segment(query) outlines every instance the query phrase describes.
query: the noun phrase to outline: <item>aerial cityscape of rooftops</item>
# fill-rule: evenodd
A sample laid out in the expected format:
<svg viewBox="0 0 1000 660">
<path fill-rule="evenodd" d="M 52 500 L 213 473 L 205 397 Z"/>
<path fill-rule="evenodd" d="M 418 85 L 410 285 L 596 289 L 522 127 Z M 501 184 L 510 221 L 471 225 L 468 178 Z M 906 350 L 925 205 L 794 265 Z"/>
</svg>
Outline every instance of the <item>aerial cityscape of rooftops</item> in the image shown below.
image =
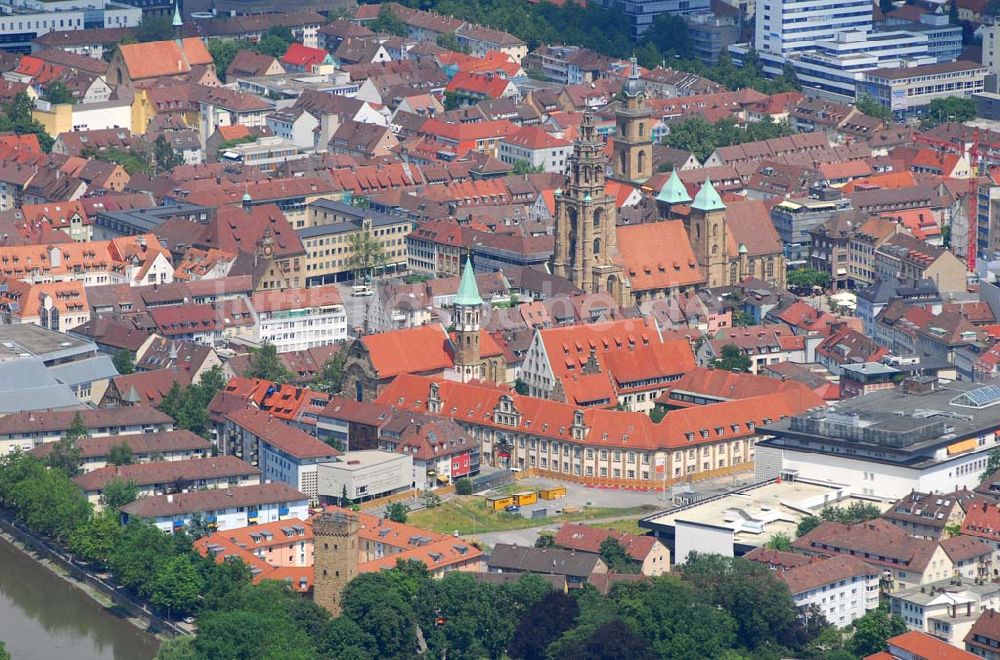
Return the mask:
<svg viewBox="0 0 1000 660">
<path fill-rule="evenodd" d="M 953 660 L 1000 656 L 1000 0 L 425 0 L 361 4 L 348 0 L 0 0 L 0 552 L 21 561 L 0 568 L 0 660 L 64 657 L 125 660 L 454 660 Z"/>
</svg>

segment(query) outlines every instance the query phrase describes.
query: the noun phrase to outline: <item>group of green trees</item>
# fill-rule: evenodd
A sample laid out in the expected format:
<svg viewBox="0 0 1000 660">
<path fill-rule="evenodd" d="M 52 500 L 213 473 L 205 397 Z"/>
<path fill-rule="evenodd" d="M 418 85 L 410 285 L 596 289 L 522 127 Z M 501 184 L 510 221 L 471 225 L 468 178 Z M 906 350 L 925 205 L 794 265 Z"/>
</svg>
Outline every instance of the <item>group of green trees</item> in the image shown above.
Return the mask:
<svg viewBox="0 0 1000 660">
<path fill-rule="evenodd" d="M 976 114 L 976 108 L 975 101 L 971 98 L 956 96 L 934 99 L 930 102 L 921 120 L 922 128 L 931 128 L 941 123 L 950 122 L 957 122 L 962 123 L 975 118 Z"/>
<path fill-rule="evenodd" d="M 20 92 L 8 103 L 0 105 L 0 132 L 13 132 L 20 135 L 25 134 L 35 134 L 43 151 L 50 153 L 54 139 L 47 133 L 42 125 L 32 117 L 33 102 L 25 92 Z"/>
<path fill-rule="evenodd" d="M 694 152 L 695 156 L 702 162 L 719 147 L 787 136 L 795 132 L 788 122 L 776 122 L 769 117 L 761 122 L 750 122 L 744 127 L 739 126 L 733 118 L 722 119 L 713 124 L 700 117 L 692 117 L 672 126 L 664 141 L 669 146 Z"/>
<path fill-rule="evenodd" d="M 741 68 L 734 67 L 727 54 L 723 55 L 716 66 L 708 66 L 696 60 L 687 24 L 678 16 L 666 14 L 657 17 L 643 39 L 637 44 L 631 35 L 631 24 L 618 8 L 605 9 L 595 4 L 567 2 L 560 6 L 549 2 L 525 3 L 520 0 L 401 0 L 400 4 L 414 8 L 427 10 L 504 30 L 522 38 L 531 50 L 542 44 L 571 43 L 617 58 L 627 58 L 634 54 L 643 67 L 667 66 L 704 76 L 732 89 L 751 87 L 768 94 L 800 88 L 790 67 L 777 79 L 767 79 L 763 77 L 757 56 L 752 50 Z M 385 6 L 372 29 L 397 34 L 405 34 L 405 25 Z"/>
<path fill-rule="evenodd" d="M 811 515 L 804 517 L 799 523 L 796 530 L 797 536 L 801 537 L 819 526 L 822 522 L 829 521 L 852 524 L 863 522 L 877 518 L 882 514 L 879 508 L 873 504 L 862 502 L 852 502 L 848 507 L 826 506 L 820 512 L 819 516 Z"/>
<path fill-rule="evenodd" d="M 787 282 L 790 288 L 811 289 L 817 286 L 824 289 L 830 285 L 831 279 L 830 274 L 810 268 L 798 268 L 788 272 L 787 278 Z"/>
<path fill-rule="evenodd" d="M 250 355 L 249 366 L 243 375 L 248 378 L 255 378 L 272 381 L 278 384 L 285 384 L 293 380 L 295 376 L 283 363 L 274 345 L 266 342 L 261 347 L 253 351 Z M 347 356 L 346 346 L 340 349 L 325 361 L 321 370 L 311 385 L 313 389 L 331 394 L 340 393 L 345 375 L 344 369 Z"/>
<path fill-rule="evenodd" d="M 60 461 L 49 461 L 49 465 L 32 456 L 19 451 L 0 458 L 0 504 L 13 513 L 15 519 L 34 533 L 57 543 L 82 560 L 110 573 L 118 583 L 168 613 L 181 615 L 197 612 L 200 595 L 215 568 L 214 562 L 203 559 L 191 549 L 191 538 L 186 534 L 166 535 L 152 525 L 136 522 L 122 526 L 119 509 L 136 498 L 137 491 L 134 484 L 116 479 L 106 486 L 102 497 L 103 511 L 96 514 L 81 489 L 71 481 L 70 473 L 59 465 Z M 115 460 L 130 461 L 131 455 L 118 450 Z"/>
<path fill-rule="evenodd" d="M 216 74 L 224 80 L 226 71 L 239 50 L 248 50 L 273 57 L 280 57 L 287 51 L 288 47 L 295 39 L 289 28 L 285 27 L 272 27 L 256 42 L 238 40 L 213 38 L 208 40 L 207 48 L 212 57 L 216 67 Z"/>
<path fill-rule="evenodd" d="M 752 359 L 737 346 L 733 344 L 728 344 L 721 347 L 720 356 L 711 361 L 712 366 L 720 370 L 744 372 L 749 372 L 752 366 Z"/>
<path fill-rule="evenodd" d="M 250 587 L 232 564 L 206 578 L 197 638 L 169 642 L 160 650 L 159 660 L 218 659 L 240 657 L 287 658 L 388 659 L 420 657 L 472 658 L 633 660 L 718 658 L 728 660 L 792 657 L 811 659 L 852 660 L 884 648 L 885 639 L 899 632 L 900 620 L 877 610 L 857 622 L 852 636 L 830 627 L 815 610 L 807 617 L 799 617 L 786 585 L 762 564 L 714 555 L 692 555 L 679 573 L 616 586 L 606 597 L 589 586 L 566 595 L 531 575 L 505 584 L 480 583 L 471 573 L 453 572 L 438 580 L 432 579 L 423 563 L 399 562 L 394 570 L 362 574 L 349 584 L 342 595 L 343 615 L 335 617 L 276 582 Z"/>
<path fill-rule="evenodd" d="M 86 158 L 110 162 L 120 165 L 131 175 L 141 173 L 151 175 L 169 171 L 183 163 L 183 157 L 173 147 L 164 136 L 160 134 L 151 145 L 139 141 L 126 148 L 112 147 L 101 150 L 86 147 L 80 154 Z"/>
<path fill-rule="evenodd" d="M 206 437 L 209 431 L 208 407 L 215 394 L 224 388 L 226 381 L 220 366 L 215 366 L 203 373 L 198 383 L 182 387 L 176 380 L 160 402 L 158 409 L 172 417 L 179 428 L 186 429 Z"/>
</svg>

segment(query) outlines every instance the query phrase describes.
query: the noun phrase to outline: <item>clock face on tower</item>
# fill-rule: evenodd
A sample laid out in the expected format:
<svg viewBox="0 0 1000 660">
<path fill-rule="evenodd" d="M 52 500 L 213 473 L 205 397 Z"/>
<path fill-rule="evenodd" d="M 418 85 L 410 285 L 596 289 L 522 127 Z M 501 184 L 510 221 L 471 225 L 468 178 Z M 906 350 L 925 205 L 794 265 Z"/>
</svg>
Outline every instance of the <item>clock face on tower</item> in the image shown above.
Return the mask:
<svg viewBox="0 0 1000 660">
<path fill-rule="evenodd" d="M 264 245 L 262 251 L 264 256 L 269 258 L 272 254 L 272 250 L 273 250 L 271 245 Z"/>
</svg>

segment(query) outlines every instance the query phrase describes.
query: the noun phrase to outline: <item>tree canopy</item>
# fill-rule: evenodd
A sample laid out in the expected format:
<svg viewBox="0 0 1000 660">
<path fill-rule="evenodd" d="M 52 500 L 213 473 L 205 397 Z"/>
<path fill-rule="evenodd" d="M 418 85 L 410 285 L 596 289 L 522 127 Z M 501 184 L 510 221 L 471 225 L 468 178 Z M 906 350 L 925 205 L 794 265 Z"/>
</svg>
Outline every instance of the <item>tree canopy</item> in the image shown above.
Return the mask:
<svg viewBox="0 0 1000 660">
<path fill-rule="evenodd" d="M 933 99 L 929 104 L 921 123 L 924 128 L 930 128 L 940 123 L 951 122 L 963 123 L 976 117 L 976 108 L 974 99 L 958 96 L 948 96 L 950 97 Z"/>
<path fill-rule="evenodd" d="M 800 268 L 789 271 L 787 275 L 787 282 L 790 288 L 812 289 L 814 287 L 826 288 L 830 285 L 831 277 L 827 273 L 809 268 Z"/>
<path fill-rule="evenodd" d="M 175 381 L 159 404 L 158 409 L 174 418 L 179 427 L 206 437 L 209 431 L 208 406 L 212 399 L 225 385 L 225 378 L 220 367 L 217 365 L 203 373 L 198 383 L 183 387 Z"/>
<path fill-rule="evenodd" d="M 248 378 L 256 378 L 282 384 L 292 379 L 293 375 L 282 362 L 274 345 L 266 341 L 261 347 L 251 352 L 248 368 L 243 375 Z"/>
<path fill-rule="evenodd" d="M 752 362 L 749 356 L 747 355 L 734 344 L 728 344 L 722 347 L 720 356 L 712 361 L 712 365 L 717 368 L 732 371 L 749 372 L 752 366 Z"/>
<path fill-rule="evenodd" d="M 699 160 L 704 161 L 719 147 L 733 145 L 791 135 L 795 130 L 786 122 L 775 122 L 769 118 L 763 121 L 747 123 L 745 127 L 741 127 L 731 118 L 720 120 L 713 124 L 702 118 L 695 116 L 680 122 L 672 126 L 664 141 L 671 147 L 692 151 Z"/>
</svg>

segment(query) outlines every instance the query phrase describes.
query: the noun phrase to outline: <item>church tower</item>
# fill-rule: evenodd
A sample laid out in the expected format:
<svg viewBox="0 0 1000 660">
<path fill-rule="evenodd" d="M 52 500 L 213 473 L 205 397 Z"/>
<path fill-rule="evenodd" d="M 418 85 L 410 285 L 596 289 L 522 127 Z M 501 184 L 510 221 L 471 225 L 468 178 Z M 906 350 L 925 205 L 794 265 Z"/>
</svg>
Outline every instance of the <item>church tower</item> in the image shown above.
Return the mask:
<svg viewBox="0 0 1000 660">
<path fill-rule="evenodd" d="M 665 219 L 670 219 L 672 210 L 675 206 L 691 204 L 691 199 L 686 188 L 680 179 L 675 168 L 672 173 L 655 198 L 660 218 Z"/>
<path fill-rule="evenodd" d="M 341 597 L 343 589 L 357 575 L 360 549 L 358 542 L 360 525 L 357 515 L 343 510 L 324 512 L 313 520 L 314 548 L 314 602 L 325 608 L 335 617 L 341 613 Z"/>
<path fill-rule="evenodd" d="M 471 259 L 467 258 L 458 291 L 453 304 L 455 335 L 454 359 L 455 369 L 463 383 L 483 379 L 483 366 L 481 357 L 480 340 L 481 316 L 484 303 L 480 295 L 472 266 Z"/>
<path fill-rule="evenodd" d="M 616 112 L 616 130 L 613 140 L 614 161 L 613 165 L 614 179 L 635 182 L 644 182 L 652 176 L 652 128 L 651 113 L 645 104 L 646 96 L 645 84 L 639 79 L 639 71 L 636 58 L 632 57 L 630 61 L 630 74 L 622 90 L 622 99 Z"/>
<path fill-rule="evenodd" d="M 605 179 L 606 157 L 603 150 L 604 144 L 597 135 L 593 115 L 587 112 L 583 119 L 573 153 L 569 158 L 569 180 L 566 189 L 555 193 L 555 246 L 551 264 L 553 274 L 567 278 L 576 286 L 588 293 L 611 293 L 619 307 L 625 304 L 623 286 L 622 267 L 616 262 L 617 252 L 616 219 L 617 211 L 614 198 L 605 192 Z"/>
<path fill-rule="evenodd" d="M 687 223 L 688 237 L 702 273 L 709 287 L 724 286 L 728 284 L 727 267 L 728 262 L 726 208 L 710 180 L 706 179 L 691 205 L 690 215 Z"/>
</svg>

